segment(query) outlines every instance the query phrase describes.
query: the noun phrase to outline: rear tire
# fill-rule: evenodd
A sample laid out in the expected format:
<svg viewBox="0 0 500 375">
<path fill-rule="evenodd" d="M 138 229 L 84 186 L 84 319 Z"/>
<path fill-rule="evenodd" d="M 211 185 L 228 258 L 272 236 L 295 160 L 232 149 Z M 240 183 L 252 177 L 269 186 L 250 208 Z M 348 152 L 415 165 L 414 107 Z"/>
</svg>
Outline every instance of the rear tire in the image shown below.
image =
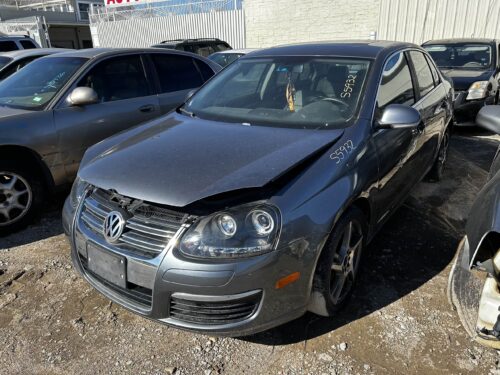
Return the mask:
<svg viewBox="0 0 500 375">
<path fill-rule="evenodd" d="M 439 182 L 442 178 L 445 165 L 448 155 L 449 148 L 450 136 L 451 135 L 449 130 L 447 130 L 444 135 L 439 149 L 437 157 L 433 165 L 426 178 L 429 182 Z"/>
<path fill-rule="evenodd" d="M 41 179 L 35 171 L 25 164 L 8 160 L 0 161 L 0 235 L 6 235 L 23 228 L 32 222 L 39 213 L 44 201 L 45 195 L 45 188 Z"/>
<path fill-rule="evenodd" d="M 318 261 L 314 278 L 313 287 L 309 309 L 312 312 L 322 316 L 331 316 L 345 305 L 350 298 L 360 266 L 362 253 L 366 243 L 367 225 L 365 216 L 359 208 L 353 206 L 339 219 L 326 243 Z"/>
</svg>

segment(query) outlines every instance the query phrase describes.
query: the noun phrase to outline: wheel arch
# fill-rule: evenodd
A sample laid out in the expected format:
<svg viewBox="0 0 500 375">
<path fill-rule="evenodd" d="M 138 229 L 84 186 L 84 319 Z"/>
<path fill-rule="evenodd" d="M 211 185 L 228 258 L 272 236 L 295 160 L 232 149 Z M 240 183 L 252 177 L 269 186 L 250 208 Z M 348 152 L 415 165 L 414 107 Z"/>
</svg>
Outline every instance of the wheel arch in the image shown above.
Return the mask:
<svg viewBox="0 0 500 375">
<path fill-rule="evenodd" d="M 37 173 L 45 185 L 46 189 L 53 190 L 55 186 L 54 180 L 49 168 L 48 167 L 37 152 L 29 148 L 24 146 L 14 145 L 0 145 L 0 160 L 10 159 L 14 159 L 33 167 L 33 171 Z"/>
<path fill-rule="evenodd" d="M 490 231 L 482 238 L 472 258 L 469 266 L 471 267 L 479 262 L 481 263 L 493 258 L 495 256 L 496 252 L 500 250 L 500 232 L 494 231 Z"/>
</svg>

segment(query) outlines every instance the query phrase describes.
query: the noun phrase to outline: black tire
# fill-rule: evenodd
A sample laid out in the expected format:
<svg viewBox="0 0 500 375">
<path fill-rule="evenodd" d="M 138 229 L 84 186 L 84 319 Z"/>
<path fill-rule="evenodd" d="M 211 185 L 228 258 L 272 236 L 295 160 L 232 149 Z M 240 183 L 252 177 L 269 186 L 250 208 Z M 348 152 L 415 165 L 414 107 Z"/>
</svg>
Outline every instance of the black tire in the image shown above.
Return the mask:
<svg viewBox="0 0 500 375">
<path fill-rule="evenodd" d="M 352 207 L 343 214 L 336 224 L 327 241 L 319 258 L 314 277 L 313 284 L 313 289 L 310 307 L 310 311 L 323 316 L 332 316 L 347 303 L 352 293 L 358 273 L 361 261 L 363 250 L 366 244 L 367 224 L 364 213 L 358 207 Z M 349 256 L 345 250 L 348 242 L 351 249 L 356 248 Z M 349 225 L 352 226 L 350 241 L 346 241 Z M 340 285 L 342 278 L 344 276 L 344 282 Z M 352 272 L 347 272 L 349 268 L 352 268 Z"/>
<path fill-rule="evenodd" d="M 425 179 L 432 182 L 438 182 L 442 179 L 445 166 L 448 155 L 449 145 L 451 134 L 449 130 L 447 130 L 444 135 L 439 149 L 438 154 L 431 169 Z"/>
<path fill-rule="evenodd" d="M 0 163 L 0 236 L 7 235 L 23 228 L 34 221 L 42 208 L 46 192 L 45 187 L 38 173 L 27 165 L 15 161 L 7 160 L 2 160 Z M 27 193 L 21 193 L 26 187 Z M 23 209 L 18 207 L 18 205 L 26 207 Z"/>
</svg>

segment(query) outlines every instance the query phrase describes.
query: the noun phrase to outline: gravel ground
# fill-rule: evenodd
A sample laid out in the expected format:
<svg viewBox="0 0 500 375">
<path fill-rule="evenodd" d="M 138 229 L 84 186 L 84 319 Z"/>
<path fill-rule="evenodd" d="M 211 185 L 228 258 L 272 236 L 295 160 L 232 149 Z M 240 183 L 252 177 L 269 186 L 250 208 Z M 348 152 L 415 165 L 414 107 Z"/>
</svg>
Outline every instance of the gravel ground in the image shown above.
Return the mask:
<svg viewBox="0 0 500 375">
<path fill-rule="evenodd" d="M 0 239 L 0 374 L 203 374 L 288 374 L 457 373 L 500 374 L 500 355 L 471 341 L 446 299 L 446 287 L 450 264 L 461 236 L 469 207 L 484 181 L 499 139 L 474 130 L 462 131 L 454 135 L 445 180 L 438 184 L 422 183 L 415 188 L 411 196 L 389 221 L 367 249 L 360 279 L 350 304 L 334 318 L 321 318 L 311 314 L 266 332 L 245 338 L 219 338 L 190 333 L 158 324 L 132 314 L 102 297 L 77 276 L 71 264 L 68 244 L 62 232 L 59 210 L 62 204 L 62 197 L 56 200 L 38 223 L 21 232 Z"/>
</svg>

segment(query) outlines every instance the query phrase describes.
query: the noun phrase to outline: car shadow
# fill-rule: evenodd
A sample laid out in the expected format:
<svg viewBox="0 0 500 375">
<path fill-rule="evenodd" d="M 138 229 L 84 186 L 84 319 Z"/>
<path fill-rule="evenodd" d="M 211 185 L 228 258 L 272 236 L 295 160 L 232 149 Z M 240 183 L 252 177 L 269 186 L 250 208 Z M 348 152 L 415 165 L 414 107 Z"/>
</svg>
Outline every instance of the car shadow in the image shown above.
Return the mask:
<svg viewBox="0 0 500 375">
<path fill-rule="evenodd" d="M 453 134 L 455 143 L 459 142 L 461 145 L 459 149 L 455 148 L 461 152 L 465 158 L 466 158 L 477 166 L 489 172 L 489 170 L 491 163 L 499 144 L 498 138 L 499 137 L 490 132 L 478 127 L 465 127 L 454 129 Z"/>
<path fill-rule="evenodd" d="M 5 236 L 0 236 L 0 251 L 31 243 L 55 236 L 59 235 L 63 233 L 61 214 L 64 201 L 69 192 L 68 191 L 64 191 L 57 194 L 49 199 L 46 206 L 41 213 L 39 218 L 32 224 L 28 226 L 28 227 Z"/>
</svg>

